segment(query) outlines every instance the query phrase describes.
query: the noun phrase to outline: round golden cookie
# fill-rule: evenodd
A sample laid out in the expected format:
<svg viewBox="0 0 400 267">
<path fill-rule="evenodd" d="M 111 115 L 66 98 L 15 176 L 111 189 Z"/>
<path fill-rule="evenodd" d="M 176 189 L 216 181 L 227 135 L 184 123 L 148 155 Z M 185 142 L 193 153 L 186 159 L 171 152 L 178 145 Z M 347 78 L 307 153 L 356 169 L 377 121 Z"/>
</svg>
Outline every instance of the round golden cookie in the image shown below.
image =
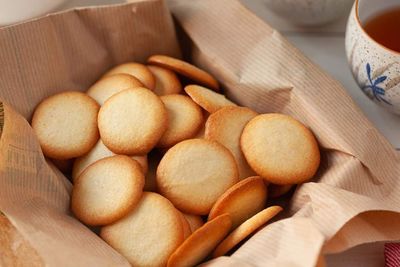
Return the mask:
<svg viewBox="0 0 400 267">
<path fill-rule="evenodd" d="M 157 169 L 157 185 L 159 192 L 170 200 L 178 209 L 190 214 L 203 215 L 207 214 L 217 199 L 221 195 L 230 187 L 238 181 L 238 173 L 235 161 L 231 153 L 224 147 L 217 142 L 201 139 L 189 139 L 181 142 L 169 149 L 162 159 Z"/>
<path fill-rule="evenodd" d="M 193 65 L 181 60 L 167 56 L 161 55 L 152 55 L 148 60 L 149 64 L 155 65 L 169 69 L 178 73 L 194 81 L 204 85 L 216 91 L 220 90 L 219 89 L 219 85 L 217 80 L 212 76 L 208 73 L 200 69 Z"/>
<path fill-rule="evenodd" d="M 146 154 L 155 146 L 167 128 L 168 124 L 168 114 L 164 105 L 157 95 L 145 88 L 136 88 L 134 89 L 128 89 L 114 95 L 106 101 L 100 109 L 98 117 L 98 125 L 102 142 L 112 151 L 118 154 L 139 155 Z"/>
<path fill-rule="evenodd" d="M 152 90 L 154 89 L 156 80 L 151 71 L 145 65 L 138 63 L 132 62 L 128 62 L 130 63 L 125 63 L 117 66 L 105 73 L 103 77 L 115 74 L 122 73 L 128 74 L 135 77 L 136 78 L 148 89 Z"/>
<path fill-rule="evenodd" d="M 184 238 L 185 239 L 191 235 L 192 231 L 188 222 L 186 219 L 186 217 L 179 211 L 180 216 L 181 218 L 182 226 L 183 230 Z"/>
<path fill-rule="evenodd" d="M 153 92 L 160 96 L 172 94 L 177 94 L 181 92 L 182 90 L 182 86 L 176 74 L 172 71 L 171 70 L 156 66 L 149 65 L 148 68 L 152 73 L 156 80 L 156 83 Z"/>
<path fill-rule="evenodd" d="M 231 222 L 230 218 L 228 214 L 223 214 L 208 222 L 191 234 L 176 250 L 170 257 L 168 261 L 167 267 L 180 267 L 195 266 L 207 257 L 210 253 L 218 244 L 229 232 L 231 228 Z"/>
<path fill-rule="evenodd" d="M 32 127 L 37 137 L 45 156 L 55 159 L 68 159 L 81 156 L 88 152 L 95 144 L 99 137 L 97 126 L 97 115 L 99 110 L 99 106 L 95 100 L 83 93 L 72 91 L 67 91 L 49 97 L 43 100 L 35 109 L 32 120 Z"/>
<path fill-rule="evenodd" d="M 126 89 L 140 87 L 144 86 L 138 79 L 131 75 L 122 73 L 114 74 L 104 77 L 91 86 L 86 93 L 91 97 L 97 101 L 101 105 L 103 105 L 105 101 L 113 95 L 117 93 Z"/>
<path fill-rule="evenodd" d="M 115 222 L 130 212 L 138 203 L 142 195 L 144 183 L 144 176 L 138 163 L 127 156 L 119 155 L 108 157 L 100 160 L 91 165 L 75 180 L 71 197 L 71 209 L 78 219 L 89 225 L 106 225 Z"/>
<path fill-rule="evenodd" d="M 101 230 L 100 236 L 111 246 L 120 253 L 134 266 L 153 266 L 151 267 L 165 266 L 169 257 L 184 240 L 182 222 L 179 212 L 175 208 L 167 199 L 158 194 L 149 192 L 144 192 L 142 198 L 137 207 L 126 216 L 112 225 L 105 226 Z"/>
<path fill-rule="evenodd" d="M 170 147 L 181 141 L 191 138 L 199 131 L 203 123 L 203 117 L 201 108 L 188 97 L 186 96 L 174 94 L 175 95 L 168 95 L 160 97 L 166 108 L 168 113 L 168 127 L 160 139 L 157 145 L 159 147 L 165 148 Z"/>
<path fill-rule="evenodd" d="M 277 198 L 282 196 L 289 192 L 295 185 L 289 185 L 291 184 L 286 185 L 282 185 L 270 184 L 268 186 L 269 197 L 272 198 Z"/>
<path fill-rule="evenodd" d="M 106 147 L 103 143 L 101 139 L 95 145 L 88 153 L 83 156 L 76 159 L 73 166 L 72 171 L 72 177 L 74 181 L 88 166 L 97 161 L 103 158 L 108 157 L 116 155 Z M 133 159 L 137 161 L 140 165 L 144 174 L 146 174 L 148 170 L 147 154 L 142 156 L 129 156 Z"/>
<path fill-rule="evenodd" d="M 222 108 L 228 106 L 236 106 L 236 104 L 227 99 L 224 95 L 214 92 L 207 88 L 197 85 L 189 85 L 184 88 L 185 91 L 192 99 L 195 102 L 209 113 L 213 113 Z"/>
<path fill-rule="evenodd" d="M 233 229 L 263 209 L 265 206 L 267 198 L 267 189 L 262 178 L 258 176 L 254 176 L 242 180 L 234 185 L 218 198 L 211 210 L 207 220 L 211 220 L 220 215 L 226 213 L 230 215 L 232 222 L 232 227 Z"/>
<path fill-rule="evenodd" d="M 268 181 L 275 184 L 295 184 L 304 182 L 308 180 L 314 175 L 318 168 L 320 161 L 320 155 L 317 142 L 311 131 L 301 123 L 290 116 L 272 113 L 259 115 L 251 120 L 244 128 L 241 138 L 241 148 L 246 159 L 252 169 L 259 175 Z"/>
<path fill-rule="evenodd" d="M 280 212 L 282 208 L 278 206 L 272 206 L 263 210 L 247 220 L 230 233 L 216 248 L 212 254 L 213 259 L 214 258 L 225 255 L 228 252 L 238 244 L 266 223 Z"/>
<path fill-rule="evenodd" d="M 239 174 L 239 178 L 243 179 L 250 176 L 254 176 L 255 172 L 250 167 L 245 159 L 240 147 L 240 138 L 245 125 L 253 118 L 258 115 L 257 113 L 248 108 L 244 107 L 228 106 L 229 107 L 224 107 L 215 112 L 210 115 L 206 122 L 205 129 L 205 138 L 207 139 L 216 141 L 228 148 L 235 158 L 238 166 Z"/>
<path fill-rule="evenodd" d="M 203 218 L 202 220 L 201 216 L 184 213 L 182 213 L 183 215 L 186 219 L 190 227 L 192 233 L 193 232 L 197 230 L 197 229 L 201 227 L 204 223 Z"/>
</svg>

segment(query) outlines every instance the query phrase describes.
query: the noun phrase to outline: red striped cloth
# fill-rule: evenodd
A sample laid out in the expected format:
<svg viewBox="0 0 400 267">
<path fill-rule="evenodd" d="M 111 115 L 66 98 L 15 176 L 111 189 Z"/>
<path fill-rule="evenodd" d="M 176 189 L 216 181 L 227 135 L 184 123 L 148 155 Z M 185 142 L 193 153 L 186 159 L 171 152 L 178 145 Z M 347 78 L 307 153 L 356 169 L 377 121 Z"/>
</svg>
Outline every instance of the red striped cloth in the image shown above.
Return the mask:
<svg viewBox="0 0 400 267">
<path fill-rule="evenodd" d="M 385 257 L 385 266 L 388 267 L 400 267 L 400 243 L 387 243 L 386 242 L 384 251 Z"/>
</svg>

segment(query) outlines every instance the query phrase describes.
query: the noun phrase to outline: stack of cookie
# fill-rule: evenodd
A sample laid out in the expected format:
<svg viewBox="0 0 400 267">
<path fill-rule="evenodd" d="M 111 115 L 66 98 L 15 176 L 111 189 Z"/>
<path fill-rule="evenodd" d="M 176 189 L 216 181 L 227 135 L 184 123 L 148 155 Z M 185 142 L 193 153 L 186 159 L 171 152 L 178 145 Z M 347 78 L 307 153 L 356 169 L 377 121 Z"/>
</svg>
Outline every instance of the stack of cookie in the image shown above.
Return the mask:
<svg viewBox="0 0 400 267">
<path fill-rule="evenodd" d="M 186 62 L 166 56 L 156 55 L 148 58 L 148 65 L 133 62 L 120 65 L 110 70 L 84 93 L 72 91 L 63 92 L 46 98 L 37 106 L 32 119 L 32 125 L 45 156 L 51 159 L 62 171 L 67 172 L 69 164 L 73 161 L 72 175 L 73 187 L 71 198 L 71 209 L 78 219 L 89 226 L 101 226 L 100 236 L 110 245 L 124 256 L 134 266 L 193 266 L 210 257 L 217 257 L 231 252 L 234 247 L 261 227 L 282 210 L 279 206 L 266 206 L 267 198 L 278 197 L 288 192 L 296 184 L 302 183 L 313 177 L 319 167 L 320 155 L 316 139 L 308 128 L 294 118 L 281 114 L 260 114 L 248 108 L 238 106 L 221 94 L 217 80 L 209 74 Z M 180 77 L 192 83 L 183 87 Z"/>
</svg>

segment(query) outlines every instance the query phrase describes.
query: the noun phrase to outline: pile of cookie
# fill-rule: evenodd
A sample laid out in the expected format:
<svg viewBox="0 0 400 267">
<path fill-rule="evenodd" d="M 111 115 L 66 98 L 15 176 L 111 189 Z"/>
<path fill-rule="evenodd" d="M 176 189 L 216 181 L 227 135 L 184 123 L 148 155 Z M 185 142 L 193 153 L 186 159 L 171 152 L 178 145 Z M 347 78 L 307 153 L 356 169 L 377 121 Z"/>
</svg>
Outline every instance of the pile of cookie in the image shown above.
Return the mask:
<svg viewBox="0 0 400 267">
<path fill-rule="evenodd" d="M 260 114 L 248 108 L 238 106 L 221 94 L 218 82 L 208 73 L 186 62 L 163 55 L 154 55 L 148 59 L 147 65 L 136 63 L 125 63 L 110 70 L 84 93 L 75 91 L 62 92 L 44 99 L 36 108 L 32 120 L 32 127 L 37 136 L 44 155 L 65 171 L 65 166 L 73 161 L 72 175 L 73 187 L 71 198 L 71 210 L 78 219 L 89 226 L 101 226 L 100 236 L 134 266 L 193 266 L 205 260 L 232 252 L 233 248 L 264 225 L 283 209 L 278 206 L 267 206 L 267 198 L 278 197 L 286 193 L 296 184 L 302 183 L 313 177 L 319 167 L 320 155 L 316 139 L 308 128 L 294 118 L 281 114 Z M 181 77 L 193 84 L 182 86 Z"/>
</svg>

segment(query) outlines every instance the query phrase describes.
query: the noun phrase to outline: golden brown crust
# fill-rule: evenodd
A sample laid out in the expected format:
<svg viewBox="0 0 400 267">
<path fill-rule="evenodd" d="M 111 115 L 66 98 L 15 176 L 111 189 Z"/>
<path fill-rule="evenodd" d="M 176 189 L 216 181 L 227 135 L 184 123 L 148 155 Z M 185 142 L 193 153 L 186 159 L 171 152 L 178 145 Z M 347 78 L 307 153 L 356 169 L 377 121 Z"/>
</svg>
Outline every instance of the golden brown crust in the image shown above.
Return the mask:
<svg viewBox="0 0 400 267">
<path fill-rule="evenodd" d="M 265 224 L 282 210 L 282 208 L 278 206 L 271 206 L 258 213 L 243 223 L 229 234 L 217 247 L 214 251 L 212 255 L 213 258 L 225 255 L 228 252 L 234 247 L 251 234 Z"/>
<path fill-rule="evenodd" d="M 86 154 L 83 156 L 75 159 L 72 170 L 72 179 L 75 180 L 88 166 L 101 159 L 107 157 L 114 156 L 115 153 L 108 149 L 103 143 L 101 139 L 99 139 L 95 146 Z M 140 165 L 145 176 L 148 170 L 147 155 L 141 156 L 129 156 L 133 159 L 137 161 Z"/>
<path fill-rule="evenodd" d="M 238 173 L 235 161 L 231 153 L 225 147 L 214 141 L 199 139 L 190 139 L 181 142 L 169 149 L 162 159 L 157 169 L 157 186 L 160 193 L 167 197 L 177 208 L 185 212 L 193 214 L 202 215 L 208 214 L 212 206 L 221 194 L 238 181 Z"/>
<path fill-rule="evenodd" d="M 138 203 L 142 195 L 144 183 L 144 176 L 138 163 L 127 156 L 119 155 L 104 158 L 89 166 L 74 182 L 71 198 L 71 209 L 78 219 L 86 224 L 95 226 L 110 224 L 118 220 L 130 212 Z"/>
<path fill-rule="evenodd" d="M 168 69 L 157 66 L 155 66 L 149 65 L 148 68 L 152 73 L 156 80 L 156 83 L 153 92 L 160 96 L 172 94 L 179 94 L 182 90 L 182 86 L 176 74 L 172 71 Z"/>
<path fill-rule="evenodd" d="M 152 90 L 154 89 L 155 85 L 155 78 L 150 70 L 145 65 L 138 63 L 133 62 L 129 62 L 116 66 L 105 73 L 103 77 L 109 76 L 114 74 L 123 73 L 133 76 L 139 80 L 147 89 Z"/>
<path fill-rule="evenodd" d="M 216 141 L 220 143 L 230 150 L 234 157 L 237 163 L 239 171 L 239 178 L 242 179 L 255 175 L 255 173 L 248 164 L 240 148 L 240 137 L 245 126 L 251 119 L 258 115 L 255 111 L 245 107 L 227 106 L 229 107 L 224 107 L 213 113 L 209 117 L 206 122 L 205 129 L 205 138 L 207 139 Z"/>
<path fill-rule="evenodd" d="M 229 214 L 223 214 L 208 222 L 194 232 L 193 232 L 191 236 L 182 243 L 170 257 L 168 261 L 167 267 L 175 267 L 194 266 L 201 262 L 217 245 L 228 233 L 231 228 L 231 222 Z"/>
<path fill-rule="evenodd" d="M 310 179 L 317 171 L 320 161 L 320 155 L 317 142 L 312 132 L 301 123 L 290 116 L 272 113 L 259 115 L 251 120 L 245 127 L 242 134 L 240 142 L 243 153 L 248 163 L 254 171 L 268 181 L 275 184 L 295 184 L 304 182 Z"/>
<path fill-rule="evenodd" d="M 169 69 L 178 73 L 190 79 L 206 86 L 213 89 L 213 90 L 218 91 L 219 87 L 218 81 L 212 76 L 208 73 L 204 71 L 193 65 L 181 60 L 167 56 L 163 55 L 153 55 L 148 59 L 148 63 L 154 65 L 160 66 Z"/>
<path fill-rule="evenodd" d="M 169 257 L 183 241 L 183 230 L 181 218 L 178 211 L 175 208 L 167 199 L 158 194 L 149 192 L 144 192 L 142 198 L 137 207 L 126 216 L 115 223 L 102 228 L 100 235 L 106 242 L 125 257 L 134 266 L 165 266 Z"/>
<path fill-rule="evenodd" d="M 162 137 L 160 139 L 157 146 L 163 148 L 167 148 L 172 146 L 179 142 L 193 137 L 199 130 L 204 121 L 201 108 L 188 97 L 186 96 L 174 94 L 160 97 L 164 104 L 167 110 L 168 114 L 168 126 Z"/>
<path fill-rule="evenodd" d="M 168 124 L 168 114 L 164 105 L 157 95 L 145 88 L 136 88 L 134 89 L 128 89 L 114 95 L 106 101 L 100 109 L 98 117 L 98 125 L 102 141 L 110 150 L 117 154 L 140 155 L 147 154 L 157 143 L 167 128 Z"/>
<path fill-rule="evenodd" d="M 144 87 L 143 83 L 141 82 L 135 77 L 131 75 L 123 73 L 118 73 L 116 74 L 112 74 L 108 76 L 104 77 L 99 80 L 88 89 L 86 93 L 91 97 L 97 101 L 99 105 L 103 105 L 106 100 L 113 95 L 127 89 L 131 88 Z"/>
<path fill-rule="evenodd" d="M 97 115 L 99 110 L 99 106 L 95 100 L 83 93 L 72 91 L 67 91 L 49 97 L 43 100 L 35 109 L 32 120 L 32 127 L 38 139 L 45 156 L 55 159 L 59 159 L 63 160 L 81 156 L 88 152 L 95 144 L 99 137 L 97 126 Z"/>
<path fill-rule="evenodd" d="M 232 220 L 232 227 L 233 229 L 263 209 L 267 199 L 267 190 L 262 177 L 254 176 L 242 180 L 231 187 L 225 193 L 220 196 L 213 206 L 208 217 L 209 221 L 220 215 L 225 213 L 229 214 Z"/>
<path fill-rule="evenodd" d="M 228 106 L 236 106 L 236 104 L 229 100 L 223 95 L 215 92 L 207 88 L 197 85 L 189 85 L 184 88 L 185 92 L 190 96 L 192 100 L 208 112 L 213 113 L 222 108 Z"/>
</svg>

